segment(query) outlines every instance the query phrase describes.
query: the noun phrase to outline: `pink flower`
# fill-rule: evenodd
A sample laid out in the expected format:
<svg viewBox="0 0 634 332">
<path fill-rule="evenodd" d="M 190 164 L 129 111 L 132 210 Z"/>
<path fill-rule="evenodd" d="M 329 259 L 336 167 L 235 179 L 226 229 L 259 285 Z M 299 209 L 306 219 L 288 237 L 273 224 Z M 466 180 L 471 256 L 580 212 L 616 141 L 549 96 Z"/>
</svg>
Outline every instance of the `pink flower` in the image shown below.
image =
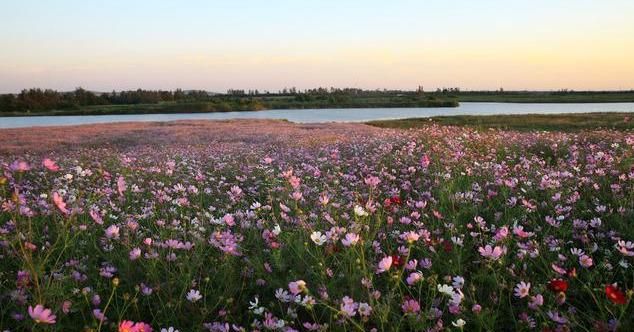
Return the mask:
<svg viewBox="0 0 634 332">
<path fill-rule="evenodd" d="M 409 231 L 402 234 L 400 237 L 407 242 L 410 243 L 416 242 L 420 237 L 421 236 L 417 233 L 413 231 Z"/>
<path fill-rule="evenodd" d="M 135 332 L 134 327 L 134 322 L 125 320 L 123 321 L 121 321 L 118 328 L 118 332 Z"/>
<path fill-rule="evenodd" d="M 59 171 L 60 167 L 52 160 L 48 158 L 45 158 L 43 161 L 43 166 L 49 170 L 53 172 Z"/>
<path fill-rule="evenodd" d="M 306 282 L 302 280 L 296 280 L 298 281 L 290 282 L 288 286 L 288 287 L 291 293 L 292 293 L 295 295 L 297 295 L 304 291 L 306 288 Z"/>
<path fill-rule="evenodd" d="M 126 191 L 127 187 L 125 180 L 122 176 L 119 176 L 117 180 L 117 189 L 120 196 L 123 196 L 124 192 Z"/>
<path fill-rule="evenodd" d="M 423 154 L 420 161 L 421 167 L 425 169 L 430 165 L 430 158 L 427 154 Z"/>
<path fill-rule="evenodd" d="M 393 258 L 390 256 L 386 256 L 379 262 L 378 267 L 377 273 L 382 273 L 388 271 L 391 267 L 393 262 Z"/>
<path fill-rule="evenodd" d="M 360 304 L 356 303 L 355 303 L 353 299 L 347 296 L 346 296 L 342 299 L 342 303 L 340 307 L 340 308 L 343 313 L 349 317 L 352 317 L 356 315 L 356 312 Z"/>
<path fill-rule="evenodd" d="M 495 239 L 496 241 L 500 241 L 504 239 L 508 236 L 509 231 L 508 226 L 502 226 L 504 227 L 500 227 L 496 232 Z"/>
<path fill-rule="evenodd" d="M 129 254 L 129 258 L 130 260 L 134 260 L 138 259 L 141 255 L 141 249 L 139 248 L 135 248 L 131 250 Z"/>
<path fill-rule="evenodd" d="M 234 217 L 230 214 L 227 214 L 223 216 L 223 220 L 227 226 L 231 226 L 230 227 L 235 225 L 235 221 Z"/>
<path fill-rule="evenodd" d="M 347 233 L 344 239 L 341 240 L 342 244 L 347 247 L 355 245 L 360 239 L 360 237 L 358 234 L 352 233 Z"/>
<path fill-rule="evenodd" d="M 487 245 L 483 248 L 484 247 L 479 247 L 479 252 L 483 257 L 488 258 L 494 260 L 498 260 L 505 252 L 506 251 L 504 247 L 495 246 L 494 249 L 491 245 Z"/>
<path fill-rule="evenodd" d="M 101 216 L 97 210 L 95 209 L 91 209 L 89 212 L 89 214 L 95 223 L 99 224 L 99 225 L 103 224 L 103 220 Z"/>
<path fill-rule="evenodd" d="M 423 277 L 421 273 L 419 272 L 412 272 L 407 278 L 406 280 L 408 284 L 408 285 L 412 285 L 416 283 L 421 280 L 422 280 Z"/>
<path fill-rule="evenodd" d="M 68 314 L 69 313 L 72 306 L 72 302 L 68 300 L 67 300 L 63 302 L 62 307 L 62 312 L 66 314 Z"/>
<path fill-rule="evenodd" d="M 367 185 L 374 188 L 375 187 L 381 182 L 379 178 L 375 176 L 368 176 L 364 181 L 366 185 Z"/>
<path fill-rule="evenodd" d="M 301 179 L 295 176 L 291 176 L 288 180 L 293 189 L 297 189 L 300 185 L 301 181 Z"/>
<path fill-rule="evenodd" d="M 119 231 L 120 231 L 119 227 L 115 225 L 111 225 L 105 230 L 105 234 L 106 238 L 111 239 L 118 239 L 120 235 Z"/>
<path fill-rule="evenodd" d="M 537 308 L 543 305 L 543 297 L 541 294 L 537 294 L 537 295 L 531 297 L 531 299 L 528 305 L 530 309 L 535 310 L 537 310 Z"/>
<path fill-rule="evenodd" d="M 143 322 L 137 322 L 134 326 L 134 332 L 152 332 L 152 328 L 150 325 Z"/>
<path fill-rule="evenodd" d="M 514 289 L 514 294 L 516 297 L 523 298 L 529 295 L 529 293 L 531 285 L 530 283 L 526 283 L 523 281 L 519 283 L 518 283 Z"/>
<path fill-rule="evenodd" d="M 586 268 L 588 268 L 592 266 L 593 265 L 593 261 L 591 257 L 587 255 L 583 255 L 579 257 L 579 261 L 580 265 Z"/>
<path fill-rule="evenodd" d="M 118 332 L 150 332 L 152 331 L 152 327 L 150 325 L 143 322 L 137 322 L 137 323 L 130 321 L 125 320 L 119 323 Z"/>
<path fill-rule="evenodd" d="M 419 302 L 413 299 L 408 299 L 403 302 L 403 303 L 401 307 L 404 313 L 409 314 L 415 314 L 419 312 L 420 312 L 420 306 Z"/>
<path fill-rule="evenodd" d="M 30 316 L 36 323 L 41 324 L 54 324 L 56 321 L 56 317 L 51 310 L 46 308 L 42 305 L 38 304 L 34 308 L 31 306 L 28 307 L 28 312 Z"/>
<path fill-rule="evenodd" d="M 63 200 L 61 196 L 57 192 L 53 192 L 52 198 L 54 203 L 60 211 L 64 214 L 68 214 L 70 213 L 68 209 L 66 208 L 66 204 Z"/>
<path fill-rule="evenodd" d="M 30 165 L 26 162 L 24 161 L 20 161 L 16 160 L 10 165 L 10 169 L 16 171 L 22 172 L 27 171 L 31 169 Z"/>
</svg>

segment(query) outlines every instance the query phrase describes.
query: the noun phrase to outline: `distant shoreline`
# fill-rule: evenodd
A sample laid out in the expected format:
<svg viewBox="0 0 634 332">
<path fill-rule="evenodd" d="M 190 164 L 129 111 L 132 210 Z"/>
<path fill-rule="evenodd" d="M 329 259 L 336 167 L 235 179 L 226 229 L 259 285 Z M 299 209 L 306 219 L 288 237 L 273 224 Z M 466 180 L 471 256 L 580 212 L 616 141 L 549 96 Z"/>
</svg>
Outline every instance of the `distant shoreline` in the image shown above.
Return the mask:
<svg viewBox="0 0 634 332">
<path fill-rule="evenodd" d="M 370 108 L 403 108 L 458 107 L 460 103 L 450 100 L 445 101 L 404 103 L 394 104 L 385 103 L 385 104 L 376 103 L 368 104 L 348 104 L 326 105 L 315 104 L 301 105 L 288 105 L 288 107 L 261 108 L 251 109 L 213 109 L 213 104 L 206 108 L 204 104 L 199 103 L 187 104 L 172 104 L 164 108 L 160 104 L 122 105 L 113 105 L 118 107 L 112 107 L 112 104 L 105 107 L 88 107 L 77 110 L 58 110 L 34 112 L 22 112 L 0 113 L 0 117 L 28 117 L 51 116 L 87 116 L 110 115 L 176 114 L 199 113 L 219 113 L 263 111 L 293 109 L 347 109 Z"/>
<path fill-rule="evenodd" d="M 62 116 L 156 114 L 215 113 L 294 109 L 417 108 L 457 107 L 462 103 L 563 104 L 634 103 L 634 90 L 612 91 L 481 91 L 462 91 L 457 88 L 445 89 L 429 92 L 421 91 L 382 90 L 373 91 L 350 88 L 342 89 L 319 89 L 300 91 L 293 90 L 276 93 L 260 93 L 256 91 L 231 90 L 226 94 L 214 94 L 204 91 L 160 91 L 142 90 L 105 93 L 95 93 L 79 88 L 72 92 L 59 92 L 52 90 L 30 89 L 17 94 L 0 95 L 0 117 Z"/>
</svg>

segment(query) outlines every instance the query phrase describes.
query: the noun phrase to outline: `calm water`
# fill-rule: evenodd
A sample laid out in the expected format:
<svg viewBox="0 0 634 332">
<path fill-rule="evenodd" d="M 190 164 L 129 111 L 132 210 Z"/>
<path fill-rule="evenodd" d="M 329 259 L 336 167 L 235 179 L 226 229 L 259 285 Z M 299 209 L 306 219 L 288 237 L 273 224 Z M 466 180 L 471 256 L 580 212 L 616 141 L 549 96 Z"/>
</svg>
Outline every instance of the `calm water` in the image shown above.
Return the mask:
<svg viewBox="0 0 634 332">
<path fill-rule="evenodd" d="M 568 113 L 607 112 L 634 112 L 634 103 L 603 103 L 581 104 L 536 104 L 490 103 L 462 103 L 458 108 L 381 108 L 359 109 L 313 109 L 291 110 L 274 110 L 250 112 L 202 113 L 168 114 L 118 115 L 83 116 L 48 116 L 26 117 L 0 117 L 0 128 L 14 128 L 38 126 L 52 126 L 137 121 L 209 120 L 226 119 L 286 119 L 293 122 L 304 123 L 337 122 L 362 122 L 372 120 L 392 119 L 418 117 L 427 117 L 441 115 L 485 115 L 508 114 L 545 114 Z"/>
</svg>

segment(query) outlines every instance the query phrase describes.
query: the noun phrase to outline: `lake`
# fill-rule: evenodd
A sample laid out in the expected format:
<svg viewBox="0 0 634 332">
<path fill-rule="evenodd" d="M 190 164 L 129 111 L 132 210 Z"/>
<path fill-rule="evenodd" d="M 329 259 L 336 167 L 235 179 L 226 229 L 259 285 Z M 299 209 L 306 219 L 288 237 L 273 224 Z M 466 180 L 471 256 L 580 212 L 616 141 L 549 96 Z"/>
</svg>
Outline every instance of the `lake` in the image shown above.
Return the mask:
<svg viewBox="0 0 634 332">
<path fill-rule="evenodd" d="M 272 110 L 248 112 L 198 113 L 121 115 L 69 116 L 0 117 L 0 128 L 16 128 L 38 126 L 51 126 L 74 125 L 117 122 L 144 121 L 204 120 L 237 119 L 286 119 L 292 122 L 303 123 L 346 122 L 366 122 L 364 121 L 447 115 L 486 115 L 509 114 L 547 114 L 570 113 L 613 112 L 634 112 L 634 103 L 585 103 L 581 104 L 523 103 L 474 103 L 465 102 L 454 108 L 366 108 L 344 109 L 304 109 Z"/>
</svg>

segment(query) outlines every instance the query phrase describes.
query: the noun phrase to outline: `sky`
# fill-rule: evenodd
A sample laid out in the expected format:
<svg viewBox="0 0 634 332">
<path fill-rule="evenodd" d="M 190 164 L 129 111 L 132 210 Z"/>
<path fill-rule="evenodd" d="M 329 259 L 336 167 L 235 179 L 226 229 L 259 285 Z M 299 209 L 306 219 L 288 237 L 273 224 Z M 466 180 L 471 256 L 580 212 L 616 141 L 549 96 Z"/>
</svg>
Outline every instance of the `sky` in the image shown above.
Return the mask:
<svg viewBox="0 0 634 332">
<path fill-rule="evenodd" d="M 583 90 L 634 89 L 634 0 L 591 1 L 583 0 L 475 0 L 414 1 L 298 0 L 238 1 L 150 0 L 70 1 L 5 0 L 0 9 L 0 92 L 17 92 L 24 88 L 39 87 L 66 91 L 80 86 L 93 91 L 132 89 L 199 89 L 221 92 L 231 89 L 254 89 L 276 91 L 283 88 L 342 87 L 405 89 L 412 90 L 421 85 L 427 90 L 443 87 L 459 87 L 466 90 L 488 89 Z"/>
</svg>

